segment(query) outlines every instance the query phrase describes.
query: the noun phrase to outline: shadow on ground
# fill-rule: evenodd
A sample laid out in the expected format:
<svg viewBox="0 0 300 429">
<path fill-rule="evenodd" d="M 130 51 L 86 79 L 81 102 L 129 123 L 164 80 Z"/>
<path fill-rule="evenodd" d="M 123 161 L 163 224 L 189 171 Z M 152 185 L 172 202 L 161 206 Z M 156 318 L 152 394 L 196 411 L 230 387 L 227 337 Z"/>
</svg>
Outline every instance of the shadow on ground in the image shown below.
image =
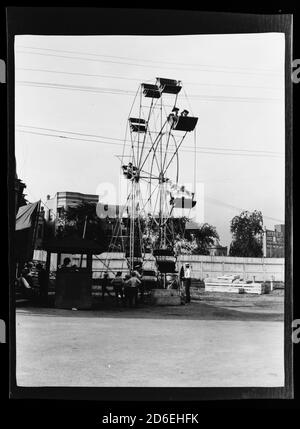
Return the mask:
<svg viewBox="0 0 300 429">
<path fill-rule="evenodd" d="M 270 296 L 269 302 L 265 297 L 259 301 L 258 297 L 253 298 L 252 302 L 243 298 L 240 302 L 236 299 L 228 297 L 222 297 L 222 299 L 208 297 L 207 302 L 205 302 L 205 297 L 201 300 L 193 300 L 190 304 L 178 306 L 155 306 L 148 304 L 139 303 L 138 307 L 134 308 L 130 308 L 119 305 L 118 307 L 113 299 L 106 297 L 104 301 L 100 300 L 95 300 L 91 310 L 80 310 L 58 309 L 50 302 L 48 307 L 41 307 L 38 303 L 34 304 L 28 301 L 17 302 L 16 307 L 17 312 L 24 315 L 37 316 L 61 317 L 84 318 L 127 318 L 150 319 L 171 319 L 208 320 L 273 321 L 283 321 L 283 298 L 279 301 L 274 302 Z"/>
</svg>

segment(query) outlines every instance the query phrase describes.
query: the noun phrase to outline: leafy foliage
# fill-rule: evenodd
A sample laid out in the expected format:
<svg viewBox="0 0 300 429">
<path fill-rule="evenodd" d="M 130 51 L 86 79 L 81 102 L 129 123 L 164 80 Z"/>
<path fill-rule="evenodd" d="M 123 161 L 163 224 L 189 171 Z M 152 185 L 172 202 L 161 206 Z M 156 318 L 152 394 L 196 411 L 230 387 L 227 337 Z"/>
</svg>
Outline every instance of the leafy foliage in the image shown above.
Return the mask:
<svg viewBox="0 0 300 429">
<path fill-rule="evenodd" d="M 263 255 L 262 241 L 263 227 L 263 217 L 260 211 L 256 210 L 252 212 L 247 211 L 243 211 L 239 216 L 235 216 L 231 221 L 230 231 L 233 235 L 233 239 L 230 247 L 229 256 L 252 257 L 262 257 Z"/>
<path fill-rule="evenodd" d="M 110 241 L 110 236 L 109 229 L 112 231 L 116 219 L 100 219 L 96 213 L 96 204 L 84 202 L 73 207 L 69 207 L 66 211 L 62 211 L 56 222 L 57 232 L 57 236 L 62 237 L 70 236 L 83 237 L 96 241 L 107 247 Z M 215 227 L 207 223 L 200 225 L 199 229 L 192 233 L 184 228 L 189 218 L 184 217 L 180 218 L 172 218 L 168 220 L 167 229 L 167 242 L 172 244 L 176 253 L 181 254 L 201 254 L 205 255 L 209 254 L 209 248 L 219 237 Z M 156 247 L 159 240 L 159 226 L 150 218 L 148 219 L 141 219 L 135 222 L 135 247 L 139 249 L 141 240 L 147 252 Z M 121 250 L 122 246 L 120 240 L 114 240 L 114 250 Z M 129 219 L 123 219 L 123 227 L 129 228 Z"/>
<path fill-rule="evenodd" d="M 96 204 L 93 203 L 84 202 L 73 207 L 69 207 L 67 210 L 62 212 L 61 215 L 57 221 L 57 236 L 61 238 L 66 236 L 81 237 L 91 240 L 93 240 L 104 245 L 107 245 L 107 239 L 103 222 L 105 222 L 96 215 Z"/>
<path fill-rule="evenodd" d="M 183 238 L 178 235 L 175 240 L 174 249 L 176 254 L 185 254 L 189 255 L 197 253 L 197 251 L 198 247 L 195 239 L 191 240 L 189 240 L 185 238 Z"/>
<path fill-rule="evenodd" d="M 192 252 L 195 254 L 205 255 L 209 255 L 209 248 L 214 244 L 216 240 L 219 240 L 219 236 L 215 227 L 207 223 L 203 223 L 198 230 L 192 232 L 186 231 L 186 238 L 190 241 L 195 241 L 196 245 L 196 249 Z"/>
</svg>

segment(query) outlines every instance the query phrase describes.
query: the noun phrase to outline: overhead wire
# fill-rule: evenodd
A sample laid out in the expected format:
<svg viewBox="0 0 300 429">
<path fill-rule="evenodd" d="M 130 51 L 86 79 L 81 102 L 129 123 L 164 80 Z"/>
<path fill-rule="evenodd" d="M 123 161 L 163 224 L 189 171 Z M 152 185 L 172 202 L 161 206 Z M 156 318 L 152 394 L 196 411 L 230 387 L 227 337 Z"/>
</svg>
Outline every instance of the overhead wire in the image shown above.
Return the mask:
<svg viewBox="0 0 300 429">
<path fill-rule="evenodd" d="M 215 71 L 225 73 L 223 72 L 242 74 L 278 74 L 283 73 L 278 70 L 251 68 L 246 67 L 244 68 L 237 66 L 222 66 L 207 64 L 195 64 L 179 63 L 169 62 L 162 60 L 157 60 L 157 61 L 146 59 L 139 59 L 140 62 L 151 63 L 146 65 L 136 63 L 136 59 L 111 55 L 95 54 L 84 52 L 63 50 L 46 48 L 31 47 L 19 45 L 17 48 L 17 52 L 36 55 L 57 56 L 65 58 L 86 60 L 89 61 L 95 61 L 117 63 L 128 65 L 133 65 L 143 67 L 162 67 L 161 64 L 166 64 L 165 68 L 170 68 L 174 69 L 174 66 L 181 67 L 178 69 L 185 69 L 189 66 L 193 69 L 205 68 L 202 71 Z M 18 50 L 19 48 L 37 50 L 66 53 L 73 55 L 74 56 L 65 56 L 47 53 L 24 51 Z M 124 60 L 126 61 L 118 61 L 77 57 L 75 54 L 89 56 L 93 56 L 101 58 L 111 58 Z M 150 65 L 157 62 L 158 66 Z M 134 62 L 125 62 L 129 60 Z"/>
<path fill-rule="evenodd" d="M 128 80 L 138 82 L 142 81 L 146 83 L 152 81 L 152 79 L 148 79 L 146 80 L 142 78 L 133 78 L 125 76 L 120 76 L 100 74 L 92 74 L 88 73 L 72 72 L 56 70 L 33 68 L 16 67 L 16 70 L 28 71 L 39 72 L 51 73 L 56 74 L 61 74 L 78 76 L 104 78 L 113 79 Z M 259 85 L 244 85 L 218 83 L 200 82 L 193 82 L 185 81 L 185 85 L 192 85 L 210 87 L 217 87 L 244 88 L 272 90 L 281 90 L 281 87 L 274 87 Z"/>
<path fill-rule="evenodd" d="M 279 158 L 283 156 L 281 153 L 263 152 L 249 152 L 245 153 L 233 152 L 240 150 L 234 149 L 227 152 L 226 153 L 226 149 L 220 149 L 212 151 L 208 149 L 199 147 L 199 149 L 197 149 L 197 153 L 201 153 L 222 154 L 231 155 L 254 156 L 263 156 Z M 97 143 L 117 145 L 120 146 L 123 144 L 115 141 L 109 141 L 109 142 L 102 140 L 72 137 L 61 135 L 60 134 L 44 133 L 34 131 L 24 130 L 17 129 L 17 131 L 25 133 L 38 135 L 43 136 L 53 137 L 70 140 L 85 141 Z M 188 150 L 184 148 L 180 150 L 188 153 L 193 153 L 193 150 Z M 145 148 L 150 149 L 150 146 L 145 146 Z M 242 148 L 240 151 L 243 151 Z M 169 152 L 172 153 L 174 152 Z"/>
<path fill-rule="evenodd" d="M 82 92 L 99 93 L 105 94 L 126 95 L 133 95 L 136 93 L 131 90 L 125 90 L 116 88 L 96 87 L 92 86 L 76 85 L 62 84 L 47 82 L 25 81 L 17 80 L 16 83 L 17 85 L 37 87 L 41 87 L 57 89 L 66 90 L 73 90 Z M 258 97 L 236 96 L 219 95 L 199 94 L 194 94 L 189 98 L 198 99 L 203 102 L 208 101 L 237 102 L 279 102 L 283 100 L 279 97 Z"/>
</svg>

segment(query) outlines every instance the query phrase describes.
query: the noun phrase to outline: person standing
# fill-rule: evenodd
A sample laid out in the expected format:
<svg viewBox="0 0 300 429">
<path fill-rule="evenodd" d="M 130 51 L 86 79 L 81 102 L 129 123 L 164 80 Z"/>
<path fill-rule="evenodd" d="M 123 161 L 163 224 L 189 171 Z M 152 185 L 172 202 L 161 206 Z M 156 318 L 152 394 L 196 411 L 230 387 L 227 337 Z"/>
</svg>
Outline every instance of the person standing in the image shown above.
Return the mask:
<svg viewBox="0 0 300 429">
<path fill-rule="evenodd" d="M 40 297 L 45 305 L 47 303 L 48 293 L 48 284 L 46 271 L 41 263 L 37 263 L 36 267 L 38 271 L 38 278 Z"/>
<path fill-rule="evenodd" d="M 117 306 L 121 301 L 122 303 L 124 300 L 123 288 L 124 282 L 122 278 L 122 271 L 121 273 L 120 271 L 116 273 L 116 277 L 111 281 L 111 283 L 114 289 Z"/>
<path fill-rule="evenodd" d="M 184 266 L 182 266 L 180 270 L 179 276 L 180 280 L 180 286 L 182 286 L 184 282 L 184 278 L 185 274 Z"/>
<path fill-rule="evenodd" d="M 108 273 L 104 273 L 104 276 L 102 280 L 102 301 L 104 301 L 104 296 L 106 292 L 108 296 L 111 297 L 111 295 L 108 289 L 107 290 L 108 285 L 109 287 L 110 281 Z"/>
<path fill-rule="evenodd" d="M 125 282 L 126 288 L 126 300 L 128 301 L 129 307 L 137 306 L 138 288 L 141 284 L 141 280 L 138 279 L 135 271 L 133 271 L 130 278 Z"/>
<path fill-rule="evenodd" d="M 29 270 L 26 266 L 22 269 L 21 273 L 20 278 L 19 280 L 22 294 L 23 295 L 25 299 L 31 299 L 33 296 L 33 289 L 31 281 L 32 281 L 31 277 L 29 274 Z"/>
<path fill-rule="evenodd" d="M 186 299 L 186 303 L 190 303 L 191 300 L 190 295 L 191 277 L 191 269 L 189 264 L 186 264 L 185 266 L 184 277 L 185 291 Z"/>
<path fill-rule="evenodd" d="M 22 274 L 24 278 L 25 278 L 28 283 L 31 289 L 34 285 L 33 282 L 33 275 L 32 277 L 33 263 L 31 262 L 27 262 L 25 265 L 23 271 L 22 269 Z"/>
</svg>

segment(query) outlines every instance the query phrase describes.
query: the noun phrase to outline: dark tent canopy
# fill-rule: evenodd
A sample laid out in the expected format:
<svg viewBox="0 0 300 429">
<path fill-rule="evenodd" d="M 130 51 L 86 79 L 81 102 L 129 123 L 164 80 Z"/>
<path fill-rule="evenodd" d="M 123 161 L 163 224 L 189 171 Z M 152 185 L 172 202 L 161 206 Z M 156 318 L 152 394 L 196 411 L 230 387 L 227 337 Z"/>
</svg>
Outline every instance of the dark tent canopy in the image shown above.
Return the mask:
<svg viewBox="0 0 300 429">
<path fill-rule="evenodd" d="M 36 229 L 36 222 L 38 218 L 40 206 L 40 201 L 34 203 L 25 205 L 20 207 L 16 216 L 15 233 L 15 260 L 22 263 L 28 260 L 32 259 Z"/>
<path fill-rule="evenodd" d="M 75 237 L 67 237 L 63 238 L 53 238 L 46 241 L 43 246 L 46 251 L 53 253 L 60 253 L 81 254 L 98 254 L 102 253 L 105 249 L 104 247 L 94 241 Z"/>
</svg>

